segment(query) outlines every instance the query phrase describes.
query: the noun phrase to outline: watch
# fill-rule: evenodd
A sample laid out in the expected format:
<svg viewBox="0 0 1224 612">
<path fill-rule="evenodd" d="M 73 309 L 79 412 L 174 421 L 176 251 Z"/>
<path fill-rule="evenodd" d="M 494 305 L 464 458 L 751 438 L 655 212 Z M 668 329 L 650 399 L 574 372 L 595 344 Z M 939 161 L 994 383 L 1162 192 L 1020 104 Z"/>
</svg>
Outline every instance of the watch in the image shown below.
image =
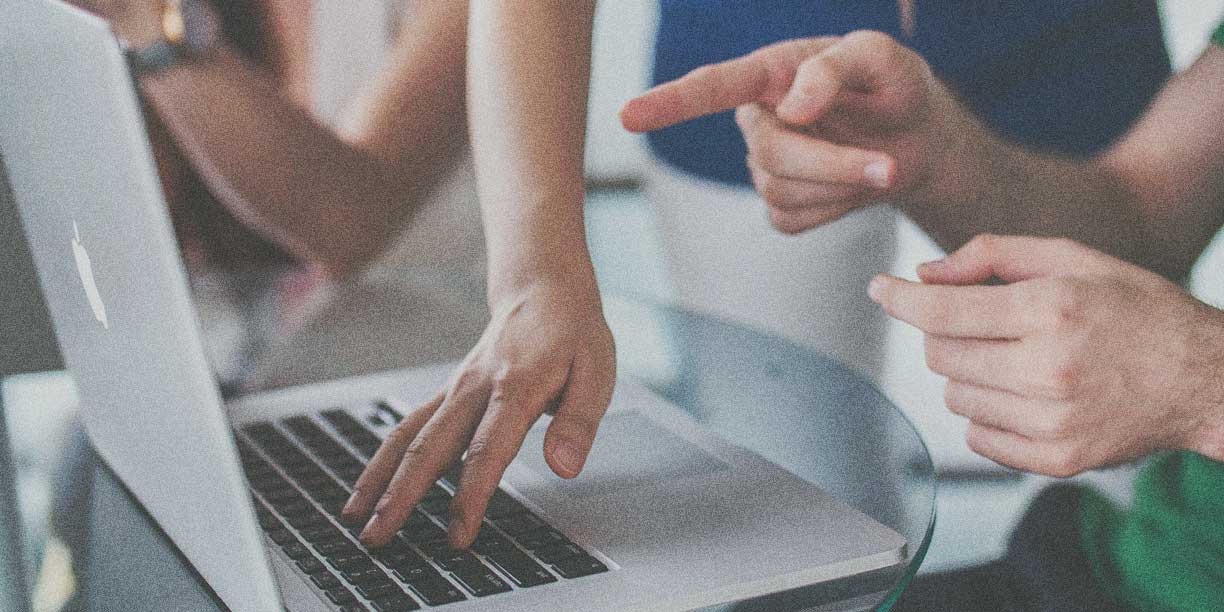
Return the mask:
<svg viewBox="0 0 1224 612">
<path fill-rule="evenodd" d="M 188 63 L 206 54 L 218 44 L 220 33 L 219 20 L 205 0 L 162 0 L 160 14 L 160 39 L 144 47 L 136 48 L 124 44 L 124 51 L 133 75 L 156 73 L 184 63 Z"/>
</svg>

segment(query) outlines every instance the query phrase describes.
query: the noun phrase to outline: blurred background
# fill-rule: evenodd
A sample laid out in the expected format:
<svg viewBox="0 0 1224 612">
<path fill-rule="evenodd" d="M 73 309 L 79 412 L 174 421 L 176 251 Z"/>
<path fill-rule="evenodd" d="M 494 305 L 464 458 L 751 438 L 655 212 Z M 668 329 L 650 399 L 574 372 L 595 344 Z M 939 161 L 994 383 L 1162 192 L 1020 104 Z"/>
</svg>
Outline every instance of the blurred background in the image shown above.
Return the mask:
<svg viewBox="0 0 1224 612">
<path fill-rule="evenodd" d="M 592 247 L 603 288 L 667 300 L 671 289 L 660 254 L 660 240 L 636 188 L 647 158 L 642 141 L 621 129 L 615 115 L 623 101 L 646 87 L 656 6 L 651 0 L 619 0 L 600 3 L 597 22 L 587 155 L 589 195 L 587 204 Z M 947 569 L 989 559 L 1002 553 L 1007 535 L 1028 500 L 1047 480 L 1018 476 L 972 454 L 963 442 L 965 423 L 942 408 L 942 380 L 925 370 L 919 334 L 895 323 L 889 330 L 887 365 L 879 386 L 908 416 L 927 441 L 941 479 L 937 529 L 924 571 Z M 11 438 L 18 474 L 16 483 L 24 525 L 26 564 L 38 579 L 37 608 L 52 611 L 72 587 L 61 548 L 46 537 L 53 490 L 53 476 L 71 418 L 74 392 L 69 378 L 55 373 L 14 376 L 3 380 L 3 403 L 8 413 L 3 429 Z M 399 0 L 313 0 L 315 75 L 314 104 L 317 115 L 326 122 L 338 122 L 360 87 L 376 73 L 397 17 L 404 9 Z M 41 307 L 33 286 L 14 266 L 19 257 L 15 226 L 0 228 L 0 315 L 0 361 L 32 364 L 50 343 L 45 330 L 22 319 Z M 1197 56 L 1224 10 L 1224 0 L 1167 0 L 1161 4 L 1167 44 L 1177 69 Z M 1218 239 L 1192 276 L 1191 288 L 1202 300 L 1224 306 L 1224 249 Z M 892 272 L 911 278 L 916 264 L 939 255 L 937 250 L 911 223 L 900 221 L 900 255 Z M 202 324 L 210 335 L 240 343 L 241 321 L 220 296 L 216 303 L 200 302 Z M 1121 499 L 1126 499 L 1132 467 L 1086 476 Z M 379 264 L 383 274 L 396 273 L 395 254 Z M 449 197 L 471 198 L 471 190 L 460 185 Z M 343 303 L 324 316 L 342 316 Z"/>
</svg>

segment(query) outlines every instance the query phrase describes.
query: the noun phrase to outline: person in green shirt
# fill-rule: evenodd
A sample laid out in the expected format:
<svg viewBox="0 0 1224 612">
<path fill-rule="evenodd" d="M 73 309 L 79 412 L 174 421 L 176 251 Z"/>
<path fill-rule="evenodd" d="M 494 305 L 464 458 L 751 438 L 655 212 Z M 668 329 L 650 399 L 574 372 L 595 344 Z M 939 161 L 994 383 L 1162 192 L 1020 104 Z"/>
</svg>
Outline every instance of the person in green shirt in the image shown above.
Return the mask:
<svg viewBox="0 0 1224 612">
<path fill-rule="evenodd" d="M 1134 503 L 1123 509 L 1087 488 L 1063 484 L 1049 488 L 1028 509 L 1003 560 L 981 567 L 917 579 L 895 609 L 908 612 L 981 611 L 1047 612 L 1069 610 L 1224 611 L 1224 312 L 1192 298 L 1180 284 L 1224 222 L 1224 26 L 1192 67 L 1174 77 L 1131 131 L 1091 160 L 1063 158 L 1015 146 L 990 133 L 943 85 L 920 56 L 881 33 L 868 32 L 782 43 L 668 82 L 627 103 L 621 121 L 634 132 L 654 129 L 732 107 L 749 146 L 749 163 L 773 224 L 794 234 L 830 222 L 868 203 L 846 198 L 841 180 L 870 159 L 888 158 L 887 187 L 869 201 L 891 201 L 952 254 L 918 268 L 919 283 L 880 274 L 867 289 L 888 314 L 924 331 L 927 366 L 947 378 L 946 404 L 970 420 L 966 442 L 978 453 L 1010 467 L 1060 477 L 1139 458 L 1152 457 L 1137 481 Z"/>
</svg>

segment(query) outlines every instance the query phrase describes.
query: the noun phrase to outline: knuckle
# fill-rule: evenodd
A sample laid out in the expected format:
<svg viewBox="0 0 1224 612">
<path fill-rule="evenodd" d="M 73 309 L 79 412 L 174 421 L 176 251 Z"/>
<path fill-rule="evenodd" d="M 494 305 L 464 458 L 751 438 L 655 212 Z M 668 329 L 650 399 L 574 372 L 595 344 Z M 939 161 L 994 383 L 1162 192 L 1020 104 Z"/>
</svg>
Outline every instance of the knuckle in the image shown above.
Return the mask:
<svg viewBox="0 0 1224 612">
<path fill-rule="evenodd" d="M 1067 400 L 1074 397 L 1078 388 L 1080 379 L 1079 369 L 1070 361 L 1059 360 L 1049 365 L 1038 386 L 1041 394 L 1056 400 Z"/>
<path fill-rule="evenodd" d="M 891 36 L 876 30 L 857 30 L 849 33 L 844 37 L 846 41 L 874 48 L 882 48 L 892 46 L 894 42 Z"/>
<path fill-rule="evenodd" d="M 1057 329 L 1064 329 L 1074 325 L 1080 321 L 1084 312 L 1085 306 L 1080 289 L 1074 281 L 1067 279 L 1060 279 L 1051 284 L 1049 295 L 1049 304 L 1047 312 L 1051 326 Z"/>
<path fill-rule="evenodd" d="M 496 468 L 497 462 L 495 449 L 488 439 L 483 437 L 472 440 L 469 445 L 464 460 L 464 469 L 476 473 L 482 473 Z"/>
<path fill-rule="evenodd" d="M 771 206 L 768 211 L 770 224 L 783 234 L 794 235 L 801 233 L 805 228 L 803 223 L 794 215 L 787 211 L 779 209 Z"/>
<path fill-rule="evenodd" d="M 1048 475 L 1059 478 L 1069 478 L 1080 474 L 1086 471 L 1084 463 L 1084 452 L 1077 446 L 1069 446 L 1056 455 L 1045 467 L 1044 472 Z"/>
<path fill-rule="evenodd" d="M 400 464 L 411 464 L 421 465 L 424 460 L 428 458 L 429 452 L 425 439 L 418 436 L 409 443 L 403 455 Z"/>
<path fill-rule="evenodd" d="M 967 429 L 965 435 L 965 441 L 968 447 L 974 452 L 983 456 L 990 456 L 992 450 L 988 443 L 988 439 L 983 428 L 971 423 Z"/>
<path fill-rule="evenodd" d="M 503 399 L 507 396 L 512 396 L 532 387 L 532 382 L 539 378 L 538 367 L 534 365 L 511 363 L 503 365 L 496 370 L 493 376 L 493 390 L 494 396 Z"/>
<path fill-rule="evenodd" d="M 965 393 L 961 385 L 953 381 L 949 381 L 945 384 L 944 391 L 944 397 L 945 403 L 948 409 L 955 414 L 962 416 L 966 416 L 967 411 L 967 403 Z"/>
<path fill-rule="evenodd" d="M 924 355 L 928 368 L 935 373 L 946 375 L 950 369 L 950 357 L 949 352 L 942 341 L 935 337 L 928 336 L 924 344 Z M 948 392 L 948 388 L 945 388 L 945 396 Z"/>
<path fill-rule="evenodd" d="M 784 162 L 784 156 L 772 130 L 761 129 L 755 131 L 754 136 L 747 142 L 753 157 L 761 168 L 775 174 L 782 166 Z"/>
<path fill-rule="evenodd" d="M 754 125 L 756 116 L 756 111 L 753 105 L 741 105 L 735 109 L 734 116 L 737 124 L 743 132 L 749 132 Z"/>
<path fill-rule="evenodd" d="M 971 239 L 965 246 L 967 250 L 979 256 L 989 259 L 999 251 L 1001 237 L 994 234 L 980 234 Z"/>
<path fill-rule="evenodd" d="M 759 193 L 763 200 L 769 205 L 779 207 L 784 207 L 788 203 L 786 191 L 783 181 L 774 175 L 763 172 L 755 182 Z"/>
<path fill-rule="evenodd" d="M 1071 432 L 1073 428 L 1074 422 L 1073 414 L 1067 410 L 1058 410 L 1045 419 L 1041 425 L 1039 433 L 1043 434 L 1048 437 L 1056 439 L 1063 437 Z"/>
</svg>

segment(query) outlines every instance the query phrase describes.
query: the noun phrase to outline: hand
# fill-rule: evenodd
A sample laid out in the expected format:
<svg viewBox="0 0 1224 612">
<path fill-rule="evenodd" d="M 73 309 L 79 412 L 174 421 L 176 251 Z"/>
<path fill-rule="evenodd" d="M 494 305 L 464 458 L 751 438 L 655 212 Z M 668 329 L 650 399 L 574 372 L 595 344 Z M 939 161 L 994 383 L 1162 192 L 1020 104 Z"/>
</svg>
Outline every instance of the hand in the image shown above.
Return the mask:
<svg viewBox="0 0 1224 612">
<path fill-rule="evenodd" d="M 97 15 L 109 21 L 116 35 L 136 47 L 142 47 L 161 38 L 161 20 L 163 0 L 67 0 L 72 4 Z"/>
<path fill-rule="evenodd" d="M 735 115 L 749 150 L 748 164 L 756 187 L 767 204 L 771 222 L 784 233 L 797 233 L 832 221 L 861 206 L 921 189 L 928 182 L 948 145 L 947 124 L 962 111 L 920 56 L 882 33 L 861 31 L 837 37 L 794 40 L 772 45 L 740 58 L 698 69 L 677 80 L 663 84 L 627 103 L 620 114 L 623 125 L 633 132 L 651 131 L 697 117 L 739 107 Z"/>
<path fill-rule="evenodd" d="M 489 499 L 534 422 L 547 410 L 555 413 L 544 439 L 544 457 L 555 473 L 564 478 L 575 478 L 582 470 L 601 419 L 611 399 L 615 375 L 615 344 L 603 317 L 597 294 L 583 302 L 569 286 L 555 282 L 540 282 L 501 300 L 487 329 L 442 393 L 404 419 L 386 440 L 355 485 L 355 491 L 341 514 L 346 521 L 370 520 L 359 537 L 368 546 L 386 545 L 430 487 L 466 450 L 460 482 L 449 512 L 449 537 L 452 547 L 467 548 L 476 535 Z"/>
<path fill-rule="evenodd" d="M 966 440 L 975 453 L 1019 469 L 1062 477 L 1143 456 L 1159 449 L 1190 449 L 1219 459 L 1224 457 L 1224 316 L 1158 275 L 1067 240 L 980 236 L 941 262 L 925 264 L 918 269 L 924 285 L 882 275 L 873 280 L 869 292 L 888 314 L 925 331 L 926 362 L 933 371 L 947 377 L 946 402 L 950 410 L 971 420 Z M 999 286 L 979 286 L 993 277 L 1011 284 Z"/>
</svg>

